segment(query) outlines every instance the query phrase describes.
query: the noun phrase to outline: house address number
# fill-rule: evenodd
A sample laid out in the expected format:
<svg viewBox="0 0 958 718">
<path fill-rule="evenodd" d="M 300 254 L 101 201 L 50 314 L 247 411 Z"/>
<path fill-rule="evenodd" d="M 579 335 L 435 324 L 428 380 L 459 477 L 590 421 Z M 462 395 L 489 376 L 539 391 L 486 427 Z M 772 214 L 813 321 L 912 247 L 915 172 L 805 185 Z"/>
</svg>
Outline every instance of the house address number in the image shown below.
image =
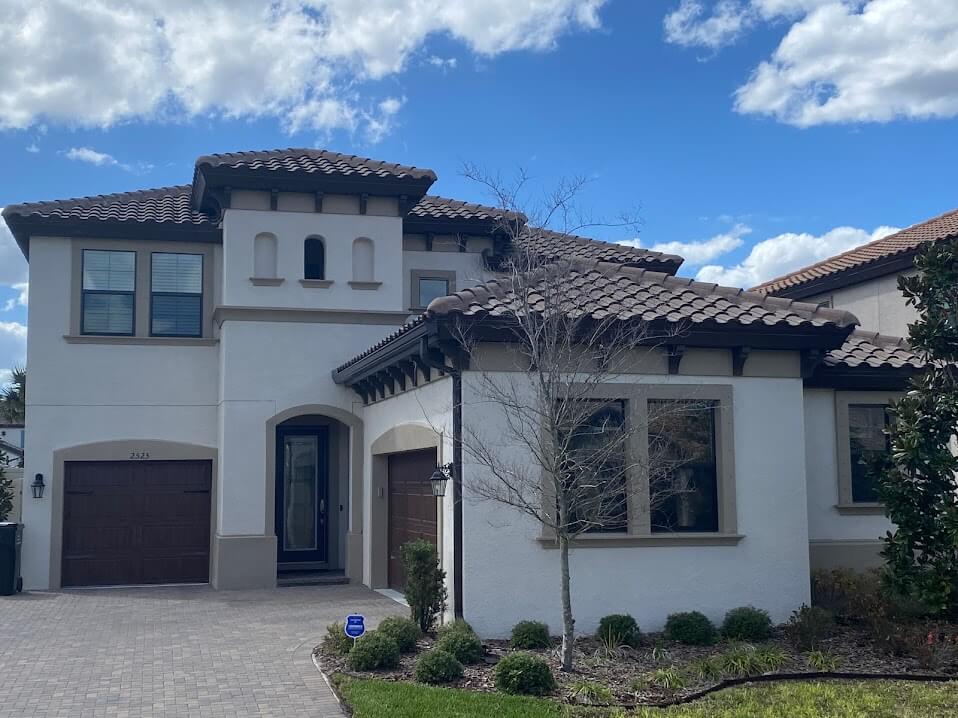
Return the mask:
<svg viewBox="0 0 958 718">
<path fill-rule="evenodd" d="M 146 460 L 150 459 L 150 453 L 142 451 L 131 451 L 129 457 L 130 460 Z"/>
</svg>

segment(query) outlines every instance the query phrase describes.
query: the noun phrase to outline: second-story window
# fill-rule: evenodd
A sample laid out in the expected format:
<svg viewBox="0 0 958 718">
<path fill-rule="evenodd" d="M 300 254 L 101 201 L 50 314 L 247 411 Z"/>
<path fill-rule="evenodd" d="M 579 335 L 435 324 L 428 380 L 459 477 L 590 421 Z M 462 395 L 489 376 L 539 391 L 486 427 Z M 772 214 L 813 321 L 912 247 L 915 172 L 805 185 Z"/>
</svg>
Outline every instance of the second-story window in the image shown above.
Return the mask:
<svg viewBox="0 0 958 718">
<path fill-rule="evenodd" d="M 447 278 L 421 276 L 418 280 L 418 306 L 425 308 L 436 298 L 447 296 L 449 293 L 449 282 Z"/>
<path fill-rule="evenodd" d="M 135 252 L 106 250 L 83 250 L 81 334 L 127 336 L 134 334 L 135 280 Z"/>
<path fill-rule="evenodd" d="M 310 237 L 305 240 L 304 245 L 304 279 L 311 280 L 325 280 L 325 251 L 323 242 L 320 238 Z"/>
<path fill-rule="evenodd" d="M 151 320 L 151 336 L 198 337 L 202 335 L 202 299 L 203 255 L 170 253 L 152 253 Z"/>
</svg>

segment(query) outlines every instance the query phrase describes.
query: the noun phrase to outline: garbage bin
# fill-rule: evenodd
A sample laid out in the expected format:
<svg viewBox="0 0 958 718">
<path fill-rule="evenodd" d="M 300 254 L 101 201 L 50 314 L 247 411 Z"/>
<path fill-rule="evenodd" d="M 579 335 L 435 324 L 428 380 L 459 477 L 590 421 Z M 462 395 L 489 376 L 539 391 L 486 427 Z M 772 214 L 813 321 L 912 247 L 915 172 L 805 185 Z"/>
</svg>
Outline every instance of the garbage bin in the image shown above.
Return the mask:
<svg viewBox="0 0 958 718">
<path fill-rule="evenodd" d="M 20 564 L 23 524 L 8 522 L 0 522 L 0 595 L 12 595 L 22 590 L 22 579 L 20 575 Z"/>
</svg>

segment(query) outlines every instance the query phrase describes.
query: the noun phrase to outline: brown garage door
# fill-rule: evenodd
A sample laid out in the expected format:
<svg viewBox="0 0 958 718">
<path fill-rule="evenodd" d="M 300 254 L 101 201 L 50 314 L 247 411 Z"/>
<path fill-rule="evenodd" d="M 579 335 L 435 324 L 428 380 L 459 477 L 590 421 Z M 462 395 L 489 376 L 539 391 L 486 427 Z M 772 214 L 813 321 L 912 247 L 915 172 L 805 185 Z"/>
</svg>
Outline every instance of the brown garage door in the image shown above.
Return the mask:
<svg viewBox="0 0 958 718">
<path fill-rule="evenodd" d="M 410 541 L 421 538 L 437 544 L 437 502 L 431 491 L 430 478 L 436 467 L 436 449 L 389 455 L 388 463 L 389 559 L 388 565 L 389 586 L 400 591 L 404 589 L 405 579 L 400 556 L 400 547 Z"/>
<path fill-rule="evenodd" d="M 65 472 L 62 572 L 62 586 L 112 585 L 207 582 L 209 577 L 210 516 L 211 504 L 211 461 L 118 462 L 67 462 Z"/>
</svg>

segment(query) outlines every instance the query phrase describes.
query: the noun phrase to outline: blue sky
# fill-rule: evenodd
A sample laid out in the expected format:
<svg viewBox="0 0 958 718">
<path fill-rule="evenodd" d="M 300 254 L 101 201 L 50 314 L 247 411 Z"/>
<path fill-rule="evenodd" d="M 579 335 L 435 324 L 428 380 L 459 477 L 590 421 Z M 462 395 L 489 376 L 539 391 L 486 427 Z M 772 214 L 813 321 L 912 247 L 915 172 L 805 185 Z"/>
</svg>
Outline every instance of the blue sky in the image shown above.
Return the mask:
<svg viewBox="0 0 958 718">
<path fill-rule="evenodd" d="M 958 206 L 953 169 L 958 158 L 958 59 L 958 8 L 952 0 L 543 0 L 462 0 L 456 3 L 371 0 L 360 11 L 344 0 L 272 3 L 210 1 L 200 9 L 183 0 L 159 2 L 145 10 L 118 10 L 105 0 L 86 3 L 16 1 L 0 21 L 0 36 L 15 38 L 0 53 L 0 205 L 186 183 L 196 156 L 213 152 L 312 145 L 435 169 L 437 193 L 478 202 L 491 199 L 458 173 L 464 161 L 507 174 L 522 165 L 542 191 L 573 174 L 591 178 L 579 201 L 599 219 L 639 208 L 641 233 L 598 228 L 592 234 L 687 255 L 686 275 L 747 286 Z M 0 369 L 25 359 L 24 264 L 0 226 Z"/>
</svg>

